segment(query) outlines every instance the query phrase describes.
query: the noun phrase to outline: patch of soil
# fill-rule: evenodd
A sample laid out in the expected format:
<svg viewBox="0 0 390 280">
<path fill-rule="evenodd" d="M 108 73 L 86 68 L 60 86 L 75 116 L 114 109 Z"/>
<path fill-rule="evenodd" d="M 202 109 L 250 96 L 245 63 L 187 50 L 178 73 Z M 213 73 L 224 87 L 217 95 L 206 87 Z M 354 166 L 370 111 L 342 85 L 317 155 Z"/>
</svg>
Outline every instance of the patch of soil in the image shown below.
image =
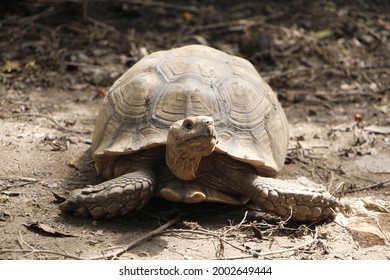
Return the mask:
<svg viewBox="0 0 390 280">
<path fill-rule="evenodd" d="M 385 1 L 353 1 L 347 4 L 343 1 L 229 1 L 190 1 L 190 5 L 180 1 L 131 1 L 103 2 L 42 1 L 15 1 L 0 4 L 0 152 L 0 259 L 103 258 L 138 239 L 137 246 L 112 257 L 128 259 L 210 259 L 214 258 L 337 259 L 390 259 L 388 208 L 384 207 L 373 224 L 378 232 L 368 234 L 344 225 L 342 219 L 318 225 L 304 225 L 283 221 L 260 212 L 251 205 L 240 207 L 213 204 L 183 205 L 155 199 L 144 209 L 125 217 L 99 221 L 65 215 L 58 210 L 59 199 L 71 189 L 100 182 L 88 152 L 97 111 L 103 97 L 117 77 L 147 53 L 193 43 L 206 44 L 250 60 L 278 94 L 290 122 L 290 145 L 285 167 L 279 176 L 285 180 L 303 176 L 329 187 L 330 191 L 345 199 L 378 199 L 389 202 L 390 170 L 390 79 L 389 75 L 390 47 L 389 39 L 390 29 L 389 4 Z M 144 240 L 152 231 L 184 213 L 177 223 L 149 239 Z"/>
</svg>

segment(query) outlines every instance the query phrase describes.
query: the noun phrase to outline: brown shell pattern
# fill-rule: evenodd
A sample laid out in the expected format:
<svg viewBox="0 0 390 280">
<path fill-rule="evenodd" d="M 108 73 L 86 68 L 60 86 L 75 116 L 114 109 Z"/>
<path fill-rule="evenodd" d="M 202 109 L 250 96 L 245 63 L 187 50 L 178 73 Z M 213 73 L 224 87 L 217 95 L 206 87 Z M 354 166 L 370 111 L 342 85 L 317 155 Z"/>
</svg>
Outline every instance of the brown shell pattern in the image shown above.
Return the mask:
<svg viewBox="0 0 390 280">
<path fill-rule="evenodd" d="M 168 129 L 171 123 L 189 116 L 204 115 L 213 117 L 218 136 L 217 152 L 226 154 L 238 160 L 252 164 L 260 174 L 273 175 L 281 169 L 286 155 L 288 142 L 288 126 L 286 117 L 276 95 L 258 73 L 251 63 L 246 60 L 206 46 L 192 45 L 171 50 L 155 52 L 143 58 L 116 81 L 104 101 L 99 113 L 93 137 L 92 151 L 95 158 L 102 157 L 109 158 L 165 144 Z"/>
</svg>

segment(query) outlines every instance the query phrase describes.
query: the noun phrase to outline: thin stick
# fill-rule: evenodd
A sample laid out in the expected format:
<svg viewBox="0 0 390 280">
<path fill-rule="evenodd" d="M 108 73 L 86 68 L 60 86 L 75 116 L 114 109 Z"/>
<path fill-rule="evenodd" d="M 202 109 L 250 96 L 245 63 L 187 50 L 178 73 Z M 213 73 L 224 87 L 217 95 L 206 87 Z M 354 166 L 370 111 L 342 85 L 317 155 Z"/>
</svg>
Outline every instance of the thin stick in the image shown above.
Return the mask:
<svg viewBox="0 0 390 280">
<path fill-rule="evenodd" d="M 357 189 L 350 190 L 346 190 L 346 193 L 350 193 L 357 192 L 369 189 L 385 187 L 386 184 L 390 182 L 390 179 L 377 183 L 364 187 Z"/>
<path fill-rule="evenodd" d="M 220 237 L 220 234 L 215 233 L 210 231 L 194 230 L 190 229 L 170 229 L 172 230 L 168 230 L 164 233 L 186 233 L 197 234 L 211 236 L 218 238 Z"/>
<path fill-rule="evenodd" d="M 221 234 L 215 233 L 209 231 L 195 230 L 177 229 L 172 229 L 165 232 L 166 233 L 188 233 L 201 235 L 212 236 L 219 239 L 221 238 Z M 238 250 L 243 252 L 247 252 L 246 250 L 238 247 L 228 241 L 227 241 L 223 238 L 222 237 L 222 241 L 232 247 Z"/>
<path fill-rule="evenodd" d="M 20 230 L 18 232 L 18 241 L 22 249 L 24 249 L 24 245 L 28 247 L 31 250 L 35 250 L 35 248 L 30 245 L 26 242 L 24 240 L 22 236 L 22 234 Z"/>
<path fill-rule="evenodd" d="M 225 258 L 225 260 L 241 259 L 245 259 L 252 258 L 256 257 L 256 258 L 270 255 L 279 254 L 292 251 L 298 250 L 304 247 L 308 246 L 312 244 L 317 240 L 318 236 L 318 230 L 316 226 L 316 229 L 315 234 L 313 238 L 313 239 L 308 242 L 305 243 L 288 249 L 285 249 L 261 253 L 255 255 L 235 256 Z"/>
<path fill-rule="evenodd" d="M 248 211 L 245 211 L 244 217 L 243 218 L 239 224 L 238 223 L 237 228 L 240 228 L 244 222 L 245 222 L 247 217 Z"/>
<path fill-rule="evenodd" d="M 1 175 L 0 176 L 0 180 L 19 180 L 35 182 L 37 181 L 36 179 L 28 177 L 15 176 Z"/>
<path fill-rule="evenodd" d="M 80 260 L 82 260 L 83 259 L 72 255 L 67 254 L 49 250 L 30 249 L 0 249 L 0 254 L 7 253 L 26 253 L 33 254 L 42 253 L 58 255 L 68 258 Z"/>
<path fill-rule="evenodd" d="M 254 16 L 255 17 L 245 19 L 241 19 L 225 22 L 213 23 L 201 26 L 197 26 L 193 28 L 189 31 L 190 35 L 196 32 L 212 30 L 230 28 L 235 29 L 238 31 L 240 31 L 244 29 L 250 27 L 248 26 L 260 25 L 264 23 L 264 17 Z"/>
<path fill-rule="evenodd" d="M 23 238 L 21 231 L 19 229 L 18 234 L 18 242 L 21 248 L 22 249 L 0 249 L 0 254 L 3 253 L 11 252 L 20 253 L 27 253 L 26 255 L 34 254 L 39 253 L 46 253 L 64 256 L 64 257 L 68 258 L 77 259 L 81 260 L 81 258 L 67 254 L 68 253 L 62 253 L 49 250 L 39 250 L 35 248 L 26 242 Z M 28 249 L 23 248 L 27 245 Z"/>
<path fill-rule="evenodd" d="M 4 175 L 6 176 L 0 176 L 0 180 L 4 180 L 11 181 L 18 180 L 25 181 L 25 182 L 17 184 L 9 185 L 5 186 L 0 189 L 0 193 L 11 188 L 15 187 L 19 187 L 23 186 L 37 182 L 37 180 L 33 178 L 24 177 L 16 176 L 10 176 Z"/>
<path fill-rule="evenodd" d="M 223 236 L 224 234 L 224 236 L 231 231 L 235 229 L 239 229 L 245 221 L 247 217 L 248 211 L 246 211 L 243 218 L 239 224 L 233 227 L 228 228 L 227 230 L 222 233 Z"/>
<path fill-rule="evenodd" d="M 334 191 L 331 195 L 333 196 L 331 197 L 335 197 L 336 194 L 339 193 L 339 190 L 342 189 L 345 183 L 346 182 L 340 182 L 336 187 Z"/>
<path fill-rule="evenodd" d="M 4 186 L 4 187 L 0 189 L 0 193 L 2 193 L 7 190 L 11 188 L 17 187 L 21 187 L 26 185 L 34 183 L 33 181 L 29 181 L 31 182 L 26 182 L 17 184 Z"/>
<path fill-rule="evenodd" d="M 378 228 L 382 234 L 385 239 L 386 239 L 387 243 L 387 245 L 390 245 L 390 241 L 389 238 L 388 238 L 380 225 L 380 224 L 377 218 L 375 218 L 376 223 L 378 227 Z"/>
<path fill-rule="evenodd" d="M 199 13 L 199 9 L 193 6 L 187 6 L 189 5 L 184 6 L 168 3 L 164 1 L 158 2 L 160 1 L 153 1 L 147 0 L 149 1 L 141 0 L 121 0 L 121 2 L 129 3 L 130 4 L 148 7 L 150 7 L 170 9 L 181 11 L 188 11 L 194 13 Z"/>
<path fill-rule="evenodd" d="M 163 233 L 164 231 L 172 226 L 182 218 L 183 214 L 181 214 L 154 230 L 150 232 L 144 236 L 138 239 L 137 239 L 120 249 L 115 252 L 111 253 L 107 255 L 98 256 L 94 256 L 89 258 L 87 258 L 92 260 L 103 259 L 110 259 L 118 257 L 127 251 L 137 246 L 143 242 L 154 237 Z"/>
</svg>

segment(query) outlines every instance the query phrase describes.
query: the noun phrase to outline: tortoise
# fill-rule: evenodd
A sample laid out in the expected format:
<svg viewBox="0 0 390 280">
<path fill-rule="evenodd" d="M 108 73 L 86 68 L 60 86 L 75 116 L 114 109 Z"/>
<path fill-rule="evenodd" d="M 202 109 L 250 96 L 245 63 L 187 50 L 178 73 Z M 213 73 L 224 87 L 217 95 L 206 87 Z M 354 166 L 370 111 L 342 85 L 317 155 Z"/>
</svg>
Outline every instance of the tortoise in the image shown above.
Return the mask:
<svg viewBox="0 0 390 280">
<path fill-rule="evenodd" d="M 125 215 L 146 205 L 152 197 L 161 197 L 170 201 L 187 203 L 214 202 L 242 205 L 250 200 L 264 211 L 299 221 L 314 221 L 333 216 L 340 204 L 337 199 L 316 184 L 306 184 L 299 181 L 285 181 L 274 178 L 282 168 L 286 156 L 289 139 L 287 119 L 275 93 L 259 74 L 249 61 L 204 45 L 191 45 L 164 51 L 159 51 L 146 56 L 136 63 L 113 84 L 100 109 L 93 135 L 91 149 L 97 171 L 107 180 L 97 185 L 73 190 L 67 200 L 59 206 L 62 211 L 82 216 L 91 216 L 96 219 Z"/>
</svg>

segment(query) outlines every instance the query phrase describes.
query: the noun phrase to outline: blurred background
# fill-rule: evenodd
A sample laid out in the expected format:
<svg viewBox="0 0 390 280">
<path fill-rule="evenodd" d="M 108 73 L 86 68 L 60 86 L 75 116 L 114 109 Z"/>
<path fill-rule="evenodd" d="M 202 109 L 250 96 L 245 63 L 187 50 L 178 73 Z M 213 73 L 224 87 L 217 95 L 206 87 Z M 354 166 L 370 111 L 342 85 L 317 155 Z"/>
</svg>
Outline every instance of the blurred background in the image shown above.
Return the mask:
<svg viewBox="0 0 390 280">
<path fill-rule="evenodd" d="M 389 13 L 389 2 L 384 0 L 366 1 L 361 0 L 349 1 L 326 0 L 312 1 L 225 1 L 221 0 L 207 1 L 142 1 L 134 0 L 112 1 L 53 1 L 47 0 L 19 1 L 3 1 L 0 5 L 0 47 L 1 51 L 0 68 L 0 81 L 9 86 L 20 88 L 33 85 L 46 86 L 57 86 L 67 89 L 78 89 L 88 84 L 100 87 L 108 87 L 123 72 L 147 53 L 193 43 L 208 45 L 248 59 L 254 64 L 261 74 L 279 94 L 281 99 L 291 102 L 303 101 L 340 102 L 366 102 L 372 99 L 376 101 L 383 99 L 390 86 L 389 72 L 390 54 L 388 38 L 390 30 Z"/>
</svg>

